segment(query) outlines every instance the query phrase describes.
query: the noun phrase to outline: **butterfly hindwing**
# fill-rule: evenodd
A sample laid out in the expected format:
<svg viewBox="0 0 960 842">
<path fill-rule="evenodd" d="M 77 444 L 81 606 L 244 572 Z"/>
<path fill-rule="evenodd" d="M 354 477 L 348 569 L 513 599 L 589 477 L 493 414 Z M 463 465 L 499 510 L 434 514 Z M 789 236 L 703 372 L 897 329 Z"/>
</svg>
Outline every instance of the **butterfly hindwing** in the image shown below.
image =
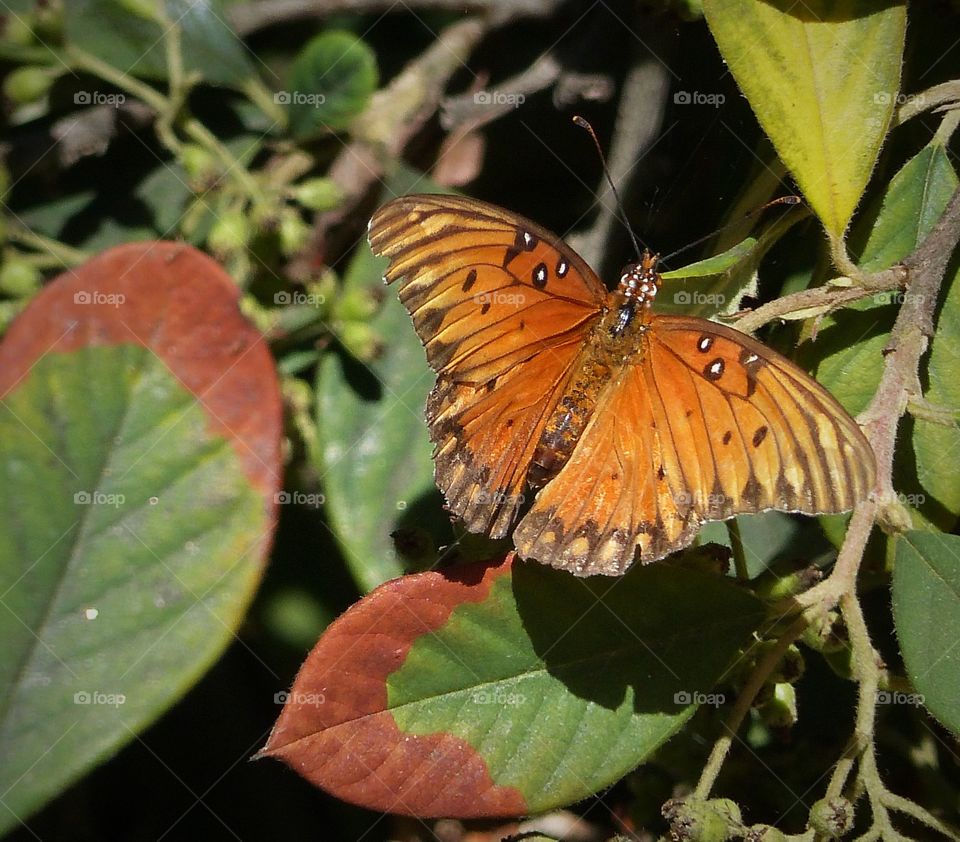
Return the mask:
<svg viewBox="0 0 960 842">
<path fill-rule="evenodd" d="M 434 444 L 435 476 L 451 510 L 462 518 L 470 531 L 487 533 L 490 537 L 499 538 L 507 534 L 519 508 L 528 496 L 526 477 L 538 441 L 551 410 L 564 390 L 581 349 L 577 341 L 550 349 L 482 386 L 459 383 L 441 376 L 427 402 L 427 419 Z"/>
<path fill-rule="evenodd" d="M 455 196 L 411 195 L 391 201 L 377 211 L 370 222 L 369 237 L 373 251 L 390 259 L 384 280 L 389 283 L 400 280 L 400 296 L 426 349 L 428 362 L 438 374 L 457 381 L 484 384 L 544 350 L 587 335 L 606 299 L 608 293 L 589 267 L 556 237 L 528 220 L 479 201 Z"/>
</svg>

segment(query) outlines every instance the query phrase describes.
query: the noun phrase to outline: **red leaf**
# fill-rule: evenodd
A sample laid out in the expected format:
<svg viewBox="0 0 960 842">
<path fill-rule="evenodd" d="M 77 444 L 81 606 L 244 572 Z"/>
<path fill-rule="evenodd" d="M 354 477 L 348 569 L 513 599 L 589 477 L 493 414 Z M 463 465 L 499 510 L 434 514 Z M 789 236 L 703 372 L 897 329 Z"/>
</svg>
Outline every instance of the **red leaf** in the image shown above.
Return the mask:
<svg viewBox="0 0 960 842">
<path fill-rule="evenodd" d="M 262 336 L 238 310 L 239 291 L 231 279 L 215 261 L 188 245 L 171 242 L 141 242 L 115 247 L 52 280 L 11 325 L 0 350 L 0 398 L 4 397 L 26 376 L 39 358 L 51 352 L 65 352 L 85 347 L 132 343 L 150 348 L 205 408 L 212 430 L 228 439 L 237 452 L 246 475 L 264 494 L 272 523 L 275 519 L 275 493 L 280 483 L 281 402 L 272 358 Z"/>
<path fill-rule="evenodd" d="M 501 562 L 470 565 L 448 572 L 428 572 L 386 582 L 351 608 L 328 628 L 301 668 L 267 744 L 258 756 L 278 757 L 310 781 L 338 797 L 369 809 L 424 817 L 449 815 L 518 816 L 527 812 L 523 796 L 517 789 L 495 785 L 483 760 L 471 746 L 451 734 L 413 735 L 401 732 L 387 708 L 387 677 L 402 665 L 415 639 L 442 627 L 458 605 L 485 600 L 494 579 L 511 571 L 512 555 Z"/>
</svg>

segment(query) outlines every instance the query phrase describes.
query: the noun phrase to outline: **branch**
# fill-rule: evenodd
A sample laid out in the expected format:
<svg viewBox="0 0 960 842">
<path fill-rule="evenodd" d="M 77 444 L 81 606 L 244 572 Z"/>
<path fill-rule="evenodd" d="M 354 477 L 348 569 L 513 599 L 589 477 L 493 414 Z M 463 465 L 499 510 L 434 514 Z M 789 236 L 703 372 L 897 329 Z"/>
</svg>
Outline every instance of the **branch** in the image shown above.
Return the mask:
<svg viewBox="0 0 960 842">
<path fill-rule="evenodd" d="M 351 141 L 344 147 L 326 175 L 340 187 L 345 199 L 337 209 L 317 215 L 311 243 L 287 268 L 292 277 L 309 277 L 318 266 L 326 262 L 329 249 L 327 240 L 330 230 L 357 215 L 357 208 L 383 176 L 389 163 L 400 159 L 406 146 L 438 109 L 447 81 L 462 68 L 476 45 L 488 31 L 489 25 L 481 20 L 470 17 L 445 28 L 433 44 L 412 62 L 383 89 L 376 93 L 365 111 L 353 124 Z"/>
</svg>

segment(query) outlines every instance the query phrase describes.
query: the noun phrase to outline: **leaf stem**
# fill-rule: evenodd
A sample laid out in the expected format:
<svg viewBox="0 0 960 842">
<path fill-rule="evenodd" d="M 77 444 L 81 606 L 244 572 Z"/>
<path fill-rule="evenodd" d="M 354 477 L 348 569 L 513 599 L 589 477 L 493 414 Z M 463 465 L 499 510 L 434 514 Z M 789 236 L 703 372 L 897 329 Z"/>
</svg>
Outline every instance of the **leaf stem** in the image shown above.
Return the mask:
<svg viewBox="0 0 960 842">
<path fill-rule="evenodd" d="M 799 616 L 787 629 L 772 647 L 768 648 L 751 673 L 748 680 L 738 697 L 737 701 L 724 726 L 728 732 L 716 740 L 693 795 L 704 799 L 708 798 L 734 739 L 759 692 L 773 671 L 780 662 L 790 645 L 802 635 L 808 624 L 805 617 Z"/>
</svg>

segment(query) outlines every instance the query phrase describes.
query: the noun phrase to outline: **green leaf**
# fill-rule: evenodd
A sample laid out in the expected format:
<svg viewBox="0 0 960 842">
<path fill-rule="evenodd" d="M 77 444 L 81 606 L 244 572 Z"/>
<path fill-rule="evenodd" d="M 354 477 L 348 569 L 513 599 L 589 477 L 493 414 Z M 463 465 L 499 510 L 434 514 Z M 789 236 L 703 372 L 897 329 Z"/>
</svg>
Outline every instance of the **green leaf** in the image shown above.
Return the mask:
<svg viewBox="0 0 960 842">
<path fill-rule="evenodd" d="M 797 547 L 802 547 L 803 558 L 810 564 L 816 564 L 819 557 L 830 549 L 813 520 L 806 518 L 801 519 L 783 512 L 769 511 L 750 515 L 741 515 L 736 518 L 739 525 L 748 575 L 752 579 L 759 575 L 777 560 L 798 555 Z M 699 543 L 704 544 L 709 542 L 731 547 L 731 541 L 727 521 L 712 521 L 704 524 L 699 534 Z"/>
<path fill-rule="evenodd" d="M 891 180 L 860 260 L 860 266 L 869 271 L 886 268 L 909 254 L 918 246 L 942 214 L 957 184 L 957 178 L 941 145 L 934 141 L 911 158 Z M 816 372 L 818 380 L 833 393 L 849 412 L 856 414 L 866 408 L 879 383 L 883 368 L 883 352 L 895 314 L 893 306 L 903 300 L 898 292 L 881 292 L 825 319 L 814 349 L 820 358 Z"/>
<path fill-rule="evenodd" d="M 375 53 L 360 39 L 347 31 L 328 31 L 312 39 L 296 57 L 291 68 L 287 89 L 276 94 L 277 101 L 287 106 L 291 132 L 297 139 L 305 139 L 326 131 L 335 131 L 347 128 L 353 119 L 363 111 L 378 84 L 378 73 Z"/>
<path fill-rule="evenodd" d="M 667 565 L 637 566 L 622 577 L 580 579 L 543 565 L 508 561 L 496 567 L 475 565 L 405 577 L 383 586 L 356 605 L 330 627 L 303 665 L 265 750 L 335 795 L 373 809 L 415 814 L 467 817 L 537 813 L 573 803 L 616 781 L 676 733 L 700 704 L 724 704 L 723 695 L 710 691 L 763 618 L 761 603 L 726 579 Z"/>
<path fill-rule="evenodd" d="M 901 537 L 897 544 L 892 596 L 895 624 L 907 672 L 913 686 L 921 696 L 920 700 L 937 719 L 956 734 L 960 735 L 960 605 L 960 537 L 916 530 Z M 886 694 L 893 702 L 902 694 Z M 916 703 L 916 699 L 906 698 L 907 703 Z"/>
<path fill-rule="evenodd" d="M 906 24 L 905 3 L 876 4 L 870 0 L 815 0 L 800 5 L 786 0 L 705 0 L 706 19 L 723 56 L 768 137 L 827 230 L 838 237 L 843 234 L 867 184 L 892 116 L 899 88 Z"/>
<path fill-rule="evenodd" d="M 944 455 L 960 453 L 960 430 L 957 425 L 945 426 L 916 417 L 913 438 L 918 481 L 930 497 L 920 508 L 943 527 L 950 527 L 960 512 L 960 480 L 954 460 Z M 950 270 L 944 280 L 945 296 L 937 317 L 936 329 L 926 361 L 928 384 L 924 397 L 931 405 L 954 410 L 960 409 L 960 381 L 957 376 L 957 349 L 960 345 L 960 272 Z M 922 215 L 923 223 L 914 238 L 919 242 L 938 220 L 958 183 L 958 179 L 944 147 L 935 143 L 923 150 L 930 162 L 924 171 L 924 192 L 928 197 L 915 215 Z M 943 513 L 948 511 L 952 518 L 944 518 Z"/>
<path fill-rule="evenodd" d="M 367 366 L 346 354 L 327 353 L 317 371 L 318 470 L 327 494 L 326 514 L 357 585 L 364 591 L 405 572 L 390 534 L 407 524 L 432 529 L 441 536 L 449 536 L 449 519 L 442 511 L 442 499 L 434 484 L 432 454 L 424 413 L 427 396 L 435 381 L 409 316 L 392 289 L 388 289 L 381 308 L 373 320 L 349 323 L 368 325 L 383 342 L 386 351 Z M 378 293 L 384 290 L 382 276 L 387 261 L 373 256 L 365 242 L 357 250 L 345 276 L 341 298 L 356 292 Z M 437 187 L 413 172 L 402 172 L 391 183 L 390 195 L 403 194 L 407 182 L 427 191 L 440 191 Z"/>
<path fill-rule="evenodd" d="M 262 339 L 238 313 L 236 287 L 210 259 L 181 244 L 146 243 L 113 250 L 48 284 L 12 325 L 0 349 L 0 635 L 0 791 L 5 792 L 0 831 L 11 826 L 125 744 L 186 692 L 230 642 L 259 579 L 275 518 L 274 496 L 279 482 L 280 402 L 271 360 Z"/>
<path fill-rule="evenodd" d="M 742 298 L 757 291 L 757 270 L 766 253 L 789 228 L 803 217 L 803 211 L 785 213 L 757 237 L 749 237 L 722 253 L 686 266 L 661 273 L 665 283 L 661 289 L 657 304 L 658 311 L 673 312 L 710 318 L 719 315 L 731 315 L 739 310 Z"/>
<path fill-rule="evenodd" d="M 107 62 L 125 73 L 152 80 L 166 80 L 168 76 L 166 57 L 167 26 L 131 10 L 130 4 L 117 0 L 72 0 L 64 5 L 64 27 L 67 41 Z M 245 47 L 225 22 L 226 18 L 221 0 L 163 0 L 167 19 L 180 27 L 182 60 L 186 72 L 197 71 L 207 83 L 239 88 L 255 75 Z"/>
</svg>

